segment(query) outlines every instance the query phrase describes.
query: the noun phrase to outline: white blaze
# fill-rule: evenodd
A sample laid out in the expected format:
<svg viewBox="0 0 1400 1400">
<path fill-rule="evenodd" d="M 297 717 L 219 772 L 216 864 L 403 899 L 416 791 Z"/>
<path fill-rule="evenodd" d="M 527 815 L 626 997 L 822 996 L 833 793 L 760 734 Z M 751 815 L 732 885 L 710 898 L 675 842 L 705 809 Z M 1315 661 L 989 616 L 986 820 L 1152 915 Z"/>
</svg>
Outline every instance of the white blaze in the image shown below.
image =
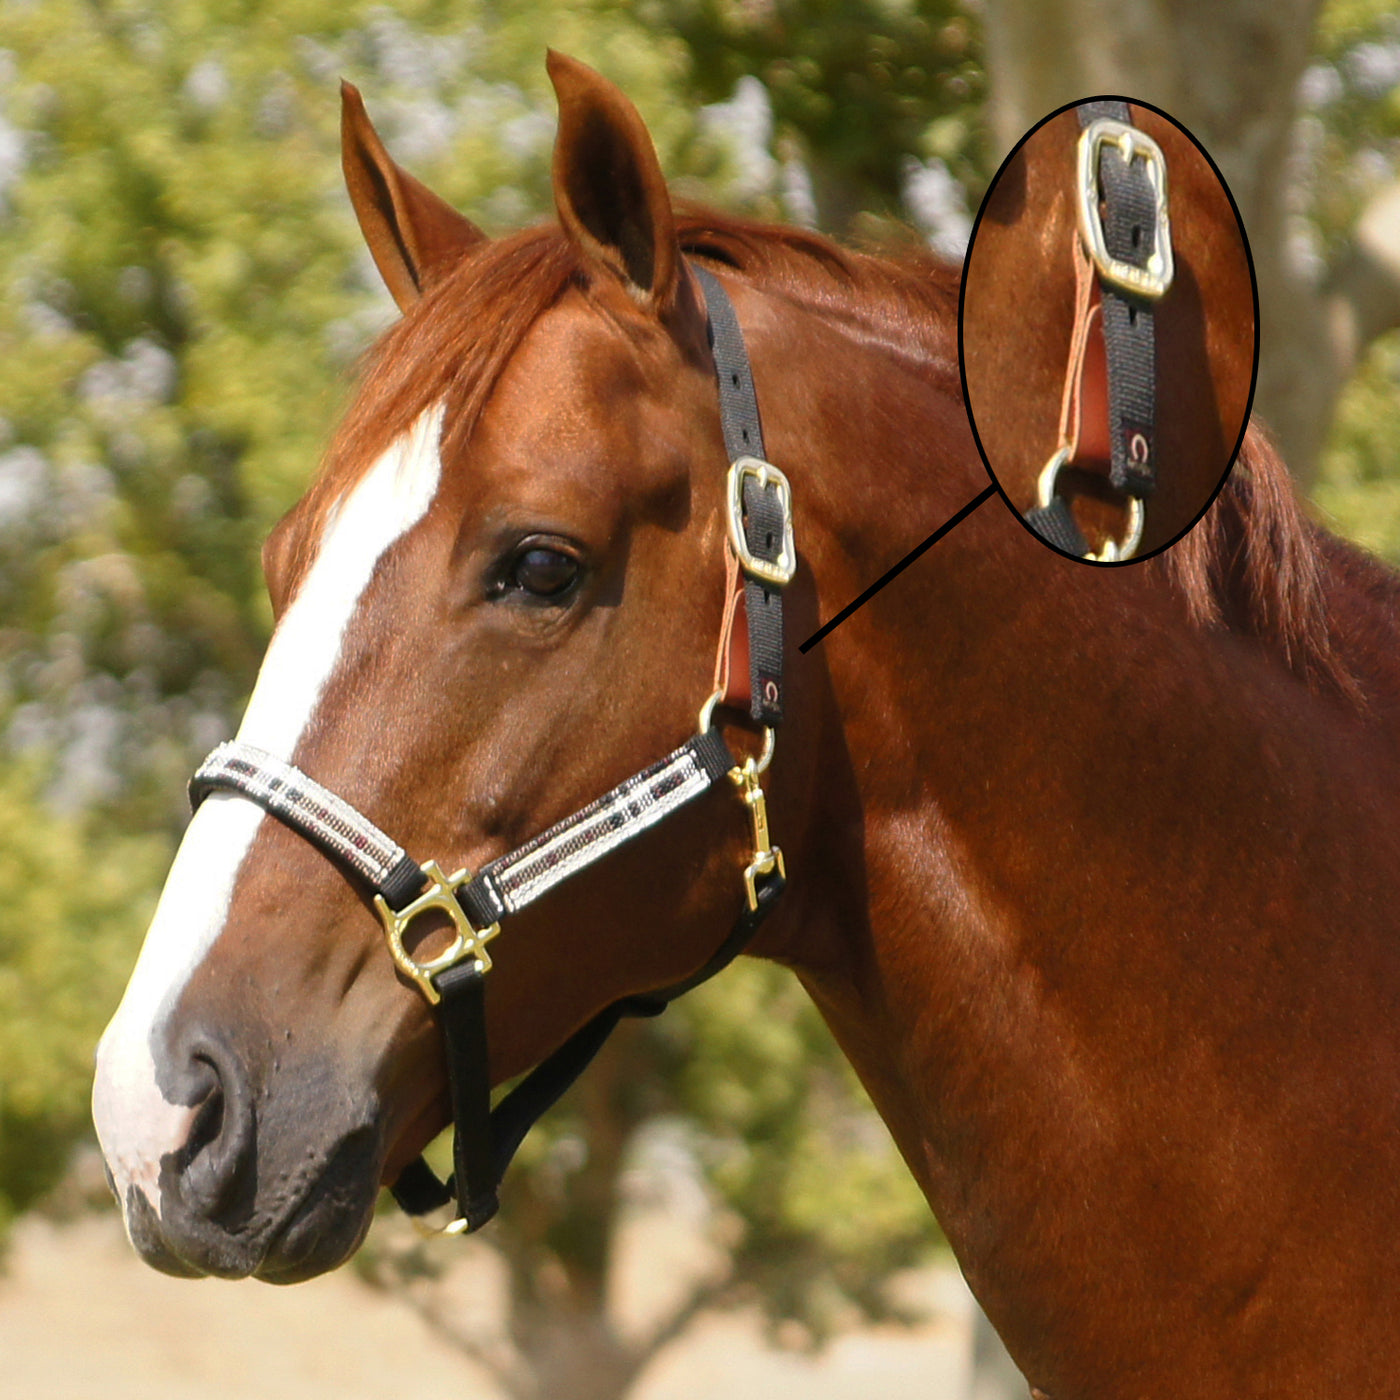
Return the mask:
<svg viewBox="0 0 1400 1400">
<path fill-rule="evenodd" d="M 98 1136 L 124 1210 L 129 1185 L 139 1185 L 158 1214 L 161 1205 L 157 1183 L 160 1158 L 185 1142 L 194 1110 L 167 1102 L 159 1090 L 151 1048 L 153 1035 L 223 928 L 238 871 L 265 817 L 261 809 L 239 796 L 215 793 L 203 802 L 184 835 L 126 993 L 98 1048 L 92 1107 Z M 425 412 L 383 455 L 330 516 L 316 560 L 275 631 L 237 737 L 289 762 L 337 665 L 344 635 L 381 556 L 426 514 L 440 483 L 441 404 Z"/>
</svg>

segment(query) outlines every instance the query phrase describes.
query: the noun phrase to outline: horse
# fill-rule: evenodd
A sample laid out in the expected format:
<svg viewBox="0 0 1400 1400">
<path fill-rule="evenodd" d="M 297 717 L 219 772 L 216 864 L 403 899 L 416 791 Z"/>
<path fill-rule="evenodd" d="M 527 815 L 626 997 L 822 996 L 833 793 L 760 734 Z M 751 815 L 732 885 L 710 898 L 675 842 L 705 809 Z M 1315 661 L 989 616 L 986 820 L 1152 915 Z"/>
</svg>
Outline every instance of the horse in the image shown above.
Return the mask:
<svg viewBox="0 0 1400 1400">
<path fill-rule="evenodd" d="M 1058 112 L 1032 130 L 1003 163 L 984 200 L 967 254 L 960 331 L 967 403 L 986 461 L 1008 504 L 1026 516 L 1037 502 L 1038 480 L 1062 439 L 1066 377 L 1084 412 L 1073 433 L 1078 445 L 1062 475 L 1079 524 L 1095 543 L 1124 535 L 1124 495 L 1109 488 L 1109 444 L 1100 287 L 1080 233 L 1080 107 Z M 1230 192 L 1208 156 L 1185 130 L 1154 108 L 1126 104 L 1136 141 L 1154 141 L 1167 194 L 1160 238 L 1173 253 L 1174 272 L 1160 300 L 1134 302 L 1131 314 L 1154 307 L 1157 417 L 1154 455 L 1161 465 L 1145 501 L 1138 558 L 1161 550 L 1188 530 L 1212 501 L 1243 440 L 1257 367 L 1257 300 L 1247 241 Z M 1082 366 L 1068 363 L 1077 310 L 1086 318 L 1088 333 Z"/>
<path fill-rule="evenodd" d="M 795 644 L 987 483 L 962 404 L 956 349 L 957 270 L 920 254 L 889 258 L 841 250 L 814 234 L 674 208 L 641 117 L 617 89 L 577 61 L 549 58 L 561 113 L 552 175 L 559 222 L 490 240 L 390 160 L 353 94 L 346 94 L 344 150 L 352 202 L 403 319 L 385 335 L 313 485 L 268 540 L 263 561 L 278 622 L 239 734 L 392 832 L 406 850 L 479 871 L 689 736 L 722 728 L 753 770 L 761 733 L 725 703 L 697 720 L 728 595 L 726 464 L 704 277 L 722 285 L 747 345 L 768 454 L 790 479 L 799 562 L 786 591 L 784 724 L 763 781 L 788 887 L 748 950 L 793 969 L 868 1089 L 991 1320 L 1031 1384 L 1045 1397 L 1388 1396 L 1400 1353 L 1400 1309 L 1389 1247 L 1400 1231 L 1400 801 L 1393 781 L 1400 742 L 1399 582 L 1379 564 L 1306 520 L 1267 437 L 1252 427 L 1232 476 L 1203 521 L 1172 550 L 1128 568 L 1087 568 L 1046 548 L 995 502 L 985 504 L 808 652 Z M 377 1195 L 449 1120 L 442 1037 L 421 987 L 386 953 L 384 924 L 362 882 L 241 794 L 213 791 L 189 823 L 128 989 L 98 1048 L 94 1120 L 133 1245 L 166 1272 L 295 1281 L 338 1266 L 361 1241 Z M 517 915 L 490 944 L 484 1026 L 494 1084 L 539 1064 L 609 1004 L 692 978 L 726 937 L 756 845 L 746 806 L 721 782 Z"/>
</svg>

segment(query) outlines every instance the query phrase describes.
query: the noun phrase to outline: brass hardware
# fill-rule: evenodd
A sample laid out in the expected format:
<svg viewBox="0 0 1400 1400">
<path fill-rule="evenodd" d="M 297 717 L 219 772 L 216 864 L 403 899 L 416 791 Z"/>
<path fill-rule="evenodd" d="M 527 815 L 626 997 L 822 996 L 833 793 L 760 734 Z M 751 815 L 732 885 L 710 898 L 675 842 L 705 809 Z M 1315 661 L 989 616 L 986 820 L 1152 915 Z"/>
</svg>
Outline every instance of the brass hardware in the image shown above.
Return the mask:
<svg viewBox="0 0 1400 1400">
<path fill-rule="evenodd" d="M 1107 117 L 1093 121 L 1081 134 L 1078 147 L 1078 220 L 1085 244 L 1101 278 L 1127 293 L 1155 301 L 1163 296 L 1173 281 L 1174 269 L 1168 208 L 1167 165 L 1161 149 L 1153 139 L 1134 126 Z M 1145 268 L 1113 257 L 1108 251 L 1099 208 L 1098 166 L 1101 148 L 1109 144 L 1116 147 L 1127 164 L 1138 158 L 1143 160 L 1154 198 L 1155 237 L 1153 251 Z"/>
<path fill-rule="evenodd" d="M 471 1227 L 465 1217 L 455 1217 L 443 1226 L 430 1225 L 422 1216 L 410 1215 L 409 1219 L 415 1231 L 421 1238 L 430 1239 L 455 1236 L 468 1232 Z"/>
<path fill-rule="evenodd" d="M 729 469 L 726 496 L 728 536 L 743 573 L 778 587 L 786 586 L 795 574 L 797 563 L 792 522 L 792 496 L 789 481 L 778 468 L 759 458 L 744 456 L 736 460 Z M 771 486 L 776 489 L 783 516 L 783 535 L 778 561 L 768 561 L 755 556 L 749 549 L 743 528 L 743 483 L 748 478 L 753 478 L 765 489 Z"/>
<path fill-rule="evenodd" d="M 1037 483 L 1037 507 L 1042 510 L 1048 509 L 1053 501 L 1056 481 L 1060 471 L 1069 460 L 1071 450 L 1070 446 L 1063 446 L 1054 453 L 1040 473 Z"/>
<path fill-rule="evenodd" d="M 397 967 L 417 984 L 431 1004 L 436 1005 L 441 999 L 433 981 L 434 976 L 469 958 L 475 958 L 484 973 L 493 965 L 484 945 L 500 932 L 499 922 L 482 931 L 473 926 L 457 896 L 457 890 L 472 879 L 472 872 L 464 868 L 449 877 L 445 875 L 436 861 L 429 861 L 420 866 L 431 886 L 400 911 L 393 910 L 379 893 L 374 896 L 374 903 L 385 929 L 389 949 Z M 442 953 L 424 962 L 418 961 L 407 952 L 403 941 L 404 933 L 415 918 L 430 910 L 437 910 L 448 916 L 456 931 L 451 945 Z"/>
<path fill-rule="evenodd" d="M 723 696 L 724 692 L 722 688 L 714 691 L 706 700 L 702 706 L 698 718 L 698 734 L 703 735 L 707 733 L 712 726 L 712 718 L 714 709 Z"/>
<path fill-rule="evenodd" d="M 697 732 L 702 735 L 708 732 L 712 726 L 714 709 L 723 697 L 723 689 L 715 690 L 706 700 L 699 711 Z M 763 726 L 763 746 L 755 768 L 755 775 L 761 775 L 770 766 L 775 749 L 775 732 L 770 726 Z M 730 774 L 739 772 L 737 768 Z"/>
<path fill-rule="evenodd" d="M 1146 511 L 1140 498 L 1129 496 L 1128 501 L 1128 531 L 1122 543 L 1108 538 L 1099 554 L 1089 553 L 1084 556 L 1087 561 L 1109 563 L 1123 562 L 1133 558 L 1141 542 Z M 1059 472 L 1068 463 L 1071 449 L 1064 445 L 1053 454 L 1040 474 L 1037 485 L 1037 506 L 1043 510 L 1049 508 L 1055 495 L 1055 486 Z"/>
<path fill-rule="evenodd" d="M 748 904 L 751 911 L 757 911 L 759 904 L 756 879 L 776 870 L 780 878 L 786 879 L 785 864 L 781 849 L 771 844 L 765 794 L 757 779 L 762 769 L 751 756 L 742 767 L 730 770 L 729 777 L 741 791 L 740 795 L 749 811 L 752 825 L 754 850 L 752 859 L 743 872 Z M 767 756 L 772 757 L 770 745 Z"/>
</svg>

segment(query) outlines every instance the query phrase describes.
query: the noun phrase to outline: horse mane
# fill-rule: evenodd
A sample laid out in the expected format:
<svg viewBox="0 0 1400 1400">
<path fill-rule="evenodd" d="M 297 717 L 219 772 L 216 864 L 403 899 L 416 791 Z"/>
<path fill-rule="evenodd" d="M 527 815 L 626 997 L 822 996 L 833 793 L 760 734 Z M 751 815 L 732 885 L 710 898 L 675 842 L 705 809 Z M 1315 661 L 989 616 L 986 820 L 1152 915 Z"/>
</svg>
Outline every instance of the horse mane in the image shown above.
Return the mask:
<svg viewBox="0 0 1400 1400">
<path fill-rule="evenodd" d="M 1315 686 L 1361 704 L 1362 691 L 1346 660 L 1333 616 L 1333 585 L 1340 570 L 1345 582 L 1394 608 L 1400 601 L 1400 580 L 1374 559 L 1341 543 L 1305 517 L 1293 479 L 1262 427 L 1251 422 L 1236 462 L 1216 500 L 1192 530 L 1153 562 L 1184 600 L 1192 622 L 1204 627 L 1225 627 L 1238 634 L 1253 636 L 1280 655 L 1287 665 Z"/>
<path fill-rule="evenodd" d="M 322 471 L 307 498 L 307 508 L 324 517 L 348 488 L 430 403 L 447 400 L 450 453 L 469 437 L 502 371 L 534 323 L 587 274 L 579 255 L 558 226 L 549 223 L 485 244 L 432 287 L 369 352 L 362 390 L 333 439 Z M 1329 611 L 1328 582 L 1340 572 L 1350 586 L 1393 610 L 1400 602 L 1400 580 L 1361 552 L 1348 549 L 1305 518 L 1288 471 L 1260 427 L 1251 424 L 1235 466 L 1213 505 L 1183 540 L 1151 563 L 1183 599 L 1193 624 L 1254 636 L 1313 684 L 1360 702 L 1360 688 L 1343 657 Z M 961 270 L 914 243 L 878 255 L 844 248 L 807 229 L 753 222 L 699 208 L 686 208 L 677 217 L 678 238 L 685 255 L 723 264 L 769 291 L 925 358 L 960 398 L 955 336 Z"/>
<path fill-rule="evenodd" d="M 722 263 L 772 292 L 837 321 L 880 332 L 882 337 L 922 351 L 931 361 L 944 362 L 957 393 L 962 395 L 954 342 L 962 269 L 939 257 L 914 237 L 868 252 L 844 248 L 807 229 L 737 220 L 701 208 L 684 212 L 678 229 L 683 253 Z"/>
</svg>

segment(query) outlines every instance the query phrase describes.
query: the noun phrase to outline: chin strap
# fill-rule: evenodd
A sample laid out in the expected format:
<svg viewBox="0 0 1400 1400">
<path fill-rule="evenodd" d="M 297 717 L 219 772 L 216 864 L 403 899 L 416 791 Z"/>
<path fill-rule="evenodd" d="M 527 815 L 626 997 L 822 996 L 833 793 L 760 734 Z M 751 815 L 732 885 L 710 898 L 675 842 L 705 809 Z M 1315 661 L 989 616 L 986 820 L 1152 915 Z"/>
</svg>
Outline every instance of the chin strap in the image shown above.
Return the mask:
<svg viewBox="0 0 1400 1400">
<path fill-rule="evenodd" d="M 1039 477 L 1036 504 L 1024 517 L 1036 532 L 1063 552 L 1099 563 L 1131 559 L 1141 540 L 1145 503 L 1156 485 L 1155 418 L 1156 394 L 1154 305 L 1169 289 L 1174 275 L 1167 195 L 1167 167 L 1159 146 L 1134 126 L 1125 101 L 1083 103 L 1076 111 L 1082 131 L 1078 149 L 1078 237 L 1075 242 L 1076 304 L 1057 448 Z M 1128 527 L 1122 541 L 1109 540 L 1098 554 L 1090 552 L 1062 490 L 1061 473 L 1067 467 L 1103 474 L 1106 466 L 1109 485 L 1127 499 Z"/>
<path fill-rule="evenodd" d="M 455 1136 L 453 1177 L 444 1184 L 420 1157 L 404 1169 L 391 1189 L 400 1206 L 415 1218 L 456 1202 L 456 1217 L 438 1233 L 470 1233 L 497 1213 L 499 1183 L 529 1129 L 576 1080 L 624 1017 L 649 1017 L 724 968 L 745 948 L 786 887 L 782 851 L 771 843 L 761 776 L 773 756 L 775 728 L 782 716 L 782 592 L 796 568 L 790 489 L 783 474 L 764 460 L 762 430 L 742 336 L 729 297 L 713 274 L 695 268 L 708 304 L 723 427 L 732 460 L 726 493 L 731 581 L 719 651 L 728 677 L 730 652 L 747 644 L 750 716 L 763 726 L 763 752 L 738 764 L 712 720 L 715 708 L 732 702 L 727 679 L 704 704 L 697 735 L 592 803 L 474 874 L 465 868 L 448 876 L 434 860 L 418 865 L 394 841 L 347 802 L 289 763 L 239 741 L 219 745 L 200 766 L 189 785 L 193 807 L 215 792 L 231 792 L 256 803 L 315 846 L 371 892 L 395 964 L 431 1003 L 444 1040 Z M 754 856 L 743 872 L 745 904 L 725 940 L 700 969 L 671 987 L 621 998 L 601 1011 L 523 1078 L 493 1110 L 484 1000 L 485 975 L 493 965 L 488 947 L 506 919 L 709 790 L 723 777 L 733 782 L 751 817 Z M 432 913 L 453 926 L 448 948 L 429 959 L 417 959 L 405 938 L 414 920 Z M 732 627 L 740 607 L 747 617 L 744 630 Z"/>
</svg>

